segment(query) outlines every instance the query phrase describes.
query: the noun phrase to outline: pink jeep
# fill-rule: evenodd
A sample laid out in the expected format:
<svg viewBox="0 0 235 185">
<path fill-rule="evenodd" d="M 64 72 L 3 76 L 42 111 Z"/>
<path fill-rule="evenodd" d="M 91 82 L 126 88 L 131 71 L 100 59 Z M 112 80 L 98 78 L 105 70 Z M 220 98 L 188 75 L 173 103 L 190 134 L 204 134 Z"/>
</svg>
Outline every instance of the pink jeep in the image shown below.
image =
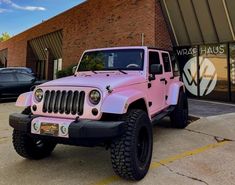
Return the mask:
<svg viewBox="0 0 235 185">
<path fill-rule="evenodd" d="M 20 114 L 12 114 L 9 119 L 10 125 L 14 128 L 13 135 L 13 142 L 16 152 L 23 157 L 31 159 L 41 159 L 49 156 L 58 143 L 81 146 L 103 146 L 110 148 L 113 168 L 118 175 L 126 179 L 139 180 L 143 178 L 148 171 L 151 161 L 153 141 L 152 136 L 152 125 L 166 116 L 170 116 L 173 127 L 182 128 L 187 127 L 188 110 L 187 98 L 185 92 L 184 84 L 180 81 L 178 76 L 174 76 L 172 69 L 175 68 L 168 51 L 146 47 L 119 47 L 115 48 L 96 49 L 85 51 L 73 76 L 59 79 L 37 86 L 34 91 L 20 95 L 16 103 L 17 106 L 28 107 Z"/>
</svg>

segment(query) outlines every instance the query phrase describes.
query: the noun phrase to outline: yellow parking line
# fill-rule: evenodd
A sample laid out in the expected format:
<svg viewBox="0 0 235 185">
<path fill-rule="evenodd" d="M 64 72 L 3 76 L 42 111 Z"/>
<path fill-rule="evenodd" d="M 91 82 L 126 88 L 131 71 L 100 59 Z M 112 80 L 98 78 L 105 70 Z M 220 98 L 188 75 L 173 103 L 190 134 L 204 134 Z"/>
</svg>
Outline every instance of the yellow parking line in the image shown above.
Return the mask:
<svg viewBox="0 0 235 185">
<path fill-rule="evenodd" d="M 160 166 L 169 164 L 174 162 L 175 161 L 182 159 L 186 157 L 192 156 L 197 154 L 202 153 L 208 150 L 222 146 L 229 142 L 230 141 L 222 141 L 222 142 L 211 144 L 205 146 L 189 151 L 183 152 L 185 153 L 178 154 L 174 156 L 169 157 L 165 159 L 163 159 L 157 162 L 152 162 L 150 168 L 151 169 L 155 169 L 160 167 Z M 94 184 L 95 185 L 108 185 L 115 182 L 120 180 L 120 177 L 116 176 L 110 176 Z"/>
<path fill-rule="evenodd" d="M 120 180 L 121 178 L 117 176 L 112 176 L 108 177 L 102 180 L 97 183 L 93 184 L 96 185 L 107 185 Z"/>
<path fill-rule="evenodd" d="M 205 146 L 189 151 L 187 151 L 183 153 L 170 157 L 167 158 L 159 161 L 160 162 L 152 162 L 151 167 L 151 169 L 159 168 L 158 167 L 162 165 L 160 164 L 166 165 L 178 160 L 182 159 L 186 157 L 194 155 L 205 152 L 206 151 L 210 149 L 216 148 L 220 146 L 222 146 L 228 142 L 229 141 L 222 141 L 222 142 L 211 144 Z"/>
<path fill-rule="evenodd" d="M 0 139 L 0 144 L 4 143 L 10 139 L 7 137 L 3 137 L 1 138 Z"/>
</svg>

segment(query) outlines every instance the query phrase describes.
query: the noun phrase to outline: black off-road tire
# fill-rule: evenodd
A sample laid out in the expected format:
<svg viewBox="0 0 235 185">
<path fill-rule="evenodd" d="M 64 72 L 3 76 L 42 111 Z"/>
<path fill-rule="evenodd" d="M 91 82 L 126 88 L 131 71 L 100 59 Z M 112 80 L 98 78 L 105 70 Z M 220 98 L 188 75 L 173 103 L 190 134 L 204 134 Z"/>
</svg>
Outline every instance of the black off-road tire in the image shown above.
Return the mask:
<svg viewBox="0 0 235 185">
<path fill-rule="evenodd" d="M 142 110 L 136 109 L 128 111 L 125 117 L 126 126 L 124 134 L 118 139 L 112 143 L 111 148 L 111 159 L 113 168 L 116 174 L 125 179 L 130 180 L 136 180 L 134 181 L 140 180 L 145 177 L 148 171 L 151 162 L 152 154 L 153 139 L 152 132 L 152 126 L 147 113 Z"/>
<path fill-rule="evenodd" d="M 52 152 L 54 149 L 56 145 L 56 143 L 46 140 L 42 140 L 34 138 L 30 136 L 26 133 L 21 131 L 15 130 L 13 132 L 13 145 L 17 153 L 21 156 L 28 159 L 38 160 L 41 159 L 48 157 Z"/>
<path fill-rule="evenodd" d="M 182 90 L 181 90 L 179 94 L 178 102 L 174 110 L 170 115 L 171 122 L 173 127 L 177 128 L 181 128 L 182 129 L 188 126 L 188 102 L 186 93 Z"/>
</svg>

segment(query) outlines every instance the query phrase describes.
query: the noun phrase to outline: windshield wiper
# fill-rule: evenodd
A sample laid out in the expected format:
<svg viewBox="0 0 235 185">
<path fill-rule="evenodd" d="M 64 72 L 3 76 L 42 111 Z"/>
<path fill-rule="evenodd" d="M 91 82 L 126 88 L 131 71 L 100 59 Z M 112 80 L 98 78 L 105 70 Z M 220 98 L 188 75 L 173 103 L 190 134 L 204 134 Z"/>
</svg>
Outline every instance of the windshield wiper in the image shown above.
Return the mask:
<svg viewBox="0 0 235 185">
<path fill-rule="evenodd" d="M 128 74 L 127 73 L 120 69 L 117 69 L 118 71 L 124 74 Z"/>
<path fill-rule="evenodd" d="M 94 74 L 98 74 L 95 70 L 91 70 Z"/>
</svg>

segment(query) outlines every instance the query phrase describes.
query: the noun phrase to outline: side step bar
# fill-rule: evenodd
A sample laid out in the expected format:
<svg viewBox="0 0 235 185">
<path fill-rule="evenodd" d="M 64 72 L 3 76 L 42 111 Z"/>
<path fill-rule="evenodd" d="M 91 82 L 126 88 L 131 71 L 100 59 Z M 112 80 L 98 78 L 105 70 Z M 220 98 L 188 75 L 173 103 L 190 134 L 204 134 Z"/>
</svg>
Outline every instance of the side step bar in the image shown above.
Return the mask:
<svg viewBox="0 0 235 185">
<path fill-rule="evenodd" d="M 152 118 L 152 125 L 155 125 L 157 121 L 159 121 L 165 117 L 166 116 L 170 114 L 175 108 L 175 106 L 171 106 L 166 109 L 158 113 L 154 116 Z"/>
</svg>

